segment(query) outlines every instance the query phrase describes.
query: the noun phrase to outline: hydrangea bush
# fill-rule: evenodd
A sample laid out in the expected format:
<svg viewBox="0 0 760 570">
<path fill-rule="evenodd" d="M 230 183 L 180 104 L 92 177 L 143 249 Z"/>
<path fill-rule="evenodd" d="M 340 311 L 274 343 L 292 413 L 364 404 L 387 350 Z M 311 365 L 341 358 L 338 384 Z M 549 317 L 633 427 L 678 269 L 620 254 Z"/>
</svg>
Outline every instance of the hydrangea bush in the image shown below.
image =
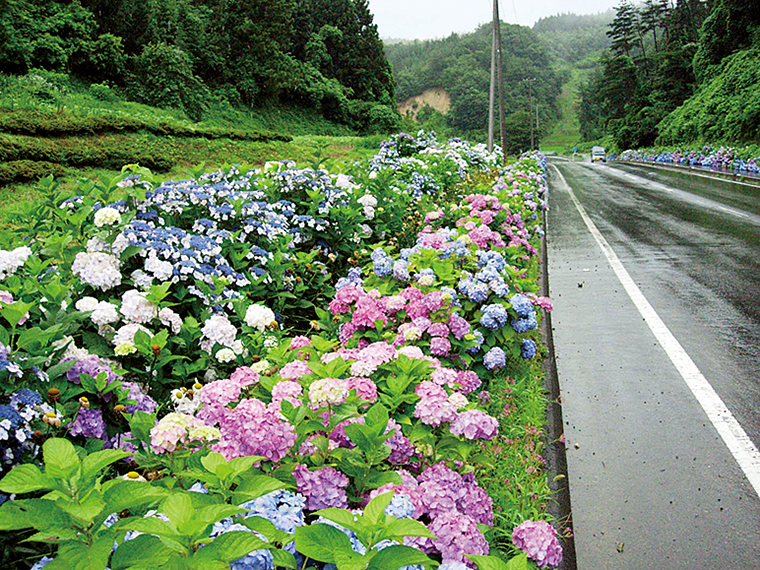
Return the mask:
<svg viewBox="0 0 760 570">
<path fill-rule="evenodd" d="M 498 171 L 499 156 L 459 140 L 440 143 L 430 134 L 392 136 L 375 157 L 340 174 L 300 169 L 287 160 L 257 169 L 236 167 L 182 181 L 155 182 L 149 173 L 136 167 L 76 198 L 58 195 L 49 181 L 50 219 L 40 221 L 40 235 L 20 247 L 13 239 L 0 255 L 0 385 L 7 403 L 0 404 L 0 438 L 4 443 L 2 492 L 21 495 L 46 488 L 61 489 L 64 517 L 48 519 L 35 510 L 36 499 L 13 499 L 0 508 L 0 527 L 9 530 L 35 528 L 59 547 L 37 567 L 76 568 L 83 557 L 117 568 L 139 568 L 161 558 L 178 568 L 202 568 L 212 560 L 234 568 L 335 567 L 429 568 L 440 562 L 447 568 L 472 567 L 489 556 L 497 519 L 492 498 L 475 477 L 501 439 L 504 414 L 494 414 L 491 392 L 510 374 L 527 374 L 540 350 L 538 323 L 551 302 L 537 294 L 536 274 L 546 187 L 543 158 L 538 154 Z M 518 532 L 513 542 L 539 563 L 558 564 L 557 550 Z M 113 200 L 117 188 L 128 190 L 128 200 Z M 86 488 L 100 493 L 89 504 Z"/>
</svg>

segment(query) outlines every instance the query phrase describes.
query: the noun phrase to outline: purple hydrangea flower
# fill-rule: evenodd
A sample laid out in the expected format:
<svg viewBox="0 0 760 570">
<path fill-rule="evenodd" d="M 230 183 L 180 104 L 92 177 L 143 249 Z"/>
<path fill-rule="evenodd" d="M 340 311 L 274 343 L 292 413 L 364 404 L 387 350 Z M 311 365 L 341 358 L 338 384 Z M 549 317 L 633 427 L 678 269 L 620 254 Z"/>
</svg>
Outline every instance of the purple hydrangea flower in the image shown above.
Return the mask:
<svg viewBox="0 0 760 570">
<path fill-rule="evenodd" d="M 513 544 L 518 548 L 527 553 L 529 558 L 535 561 L 539 567 L 544 568 L 548 566 L 556 567 L 562 562 L 562 549 L 553 527 L 544 521 L 533 521 L 527 520 L 514 529 L 512 536 Z"/>
<path fill-rule="evenodd" d="M 454 510 L 440 514 L 429 526 L 429 530 L 437 537 L 433 542 L 433 546 L 440 552 L 443 563 L 465 562 L 464 554 L 477 555 L 487 555 L 489 551 L 489 545 L 485 538 L 478 528 L 475 520 L 471 517 Z"/>
<path fill-rule="evenodd" d="M 307 509 L 314 511 L 326 508 L 348 508 L 348 501 L 345 488 L 348 484 L 348 477 L 331 467 L 324 467 L 311 472 L 304 464 L 299 464 L 293 472 L 298 486 L 298 491 L 308 498 Z"/>
<path fill-rule="evenodd" d="M 122 384 L 122 388 L 129 391 L 128 396 L 128 400 L 134 400 L 137 404 L 128 404 L 126 407 L 128 413 L 133 414 L 137 411 L 142 411 L 151 414 L 156 410 L 157 404 L 152 398 L 143 392 L 139 385 L 133 382 L 125 381 Z"/>
<path fill-rule="evenodd" d="M 102 412 L 98 409 L 92 409 L 80 408 L 75 419 L 69 426 L 69 432 L 71 436 L 76 436 L 80 435 L 87 437 L 103 439 L 107 439 L 106 427 L 102 417 Z"/>
<path fill-rule="evenodd" d="M 446 338 L 440 337 L 433 337 L 430 342 L 430 351 L 432 355 L 437 356 L 448 356 L 451 349 L 451 345 L 450 341 Z"/>
</svg>

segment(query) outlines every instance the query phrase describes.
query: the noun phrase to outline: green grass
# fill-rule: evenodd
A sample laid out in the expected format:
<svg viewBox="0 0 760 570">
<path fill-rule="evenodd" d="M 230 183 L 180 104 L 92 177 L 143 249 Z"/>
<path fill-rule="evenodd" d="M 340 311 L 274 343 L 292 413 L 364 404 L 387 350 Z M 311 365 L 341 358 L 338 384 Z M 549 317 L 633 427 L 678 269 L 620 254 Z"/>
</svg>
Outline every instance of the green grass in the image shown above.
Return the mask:
<svg viewBox="0 0 760 570">
<path fill-rule="evenodd" d="M 580 126 L 578 118 L 578 100 L 582 76 L 581 70 L 572 69 L 570 79 L 563 87 L 562 93 L 558 99 L 558 104 L 560 108 L 561 117 L 550 135 L 541 141 L 541 150 L 545 152 L 551 151 L 563 154 L 571 154 L 573 147 L 578 145 L 580 138 Z"/>
<path fill-rule="evenodd" d="M 104 85 L 86 85 L 65 75 L 42 71 L 34 71 L 23 77 L 0 74 L 0 226 L 8 223 L 8 211 L 20 204 L 38 199 L 37 180 L 52 173 L 63 191 L 75 187 L 78 180 L 115 176 L 125 164 L 138 164 L 150 168 L 163 180 L 188 178 L 191 167 L 203 163 L 206 170 L 213 170 L 228 164 L 245 164 L 259 166 L 270 160 L 291 159 L 304 168 L 322 163 L 334 172 L 341 172 L 343 163 L 362 159 L 377 151 L 383 136 L 358 137 L 349 127 L 329 121 L 313 109 L 282 106 L 258 108 L 234 107 L 224 99 L 215 100 L 201 122 L 193 123 L 179 110 L 156 108 L 122 99 L 116 91 Z"/>
</svg>

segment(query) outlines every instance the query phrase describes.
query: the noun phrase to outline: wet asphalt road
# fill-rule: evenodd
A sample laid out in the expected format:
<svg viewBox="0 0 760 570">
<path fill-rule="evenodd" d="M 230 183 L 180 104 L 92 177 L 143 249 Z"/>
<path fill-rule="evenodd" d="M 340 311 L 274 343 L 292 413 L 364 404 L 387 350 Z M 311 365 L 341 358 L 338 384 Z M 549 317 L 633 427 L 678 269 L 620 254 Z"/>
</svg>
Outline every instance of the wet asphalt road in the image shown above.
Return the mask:
<svg viewBox="0 0 760 570">
<path fill-rule="evenodd" d="M 548 226 L 549 287 L 555 308 L 552 321 L 566 435 L 569 478 L 578 568 L 760 569 L 760 499 L 717 432 L 633 304 L 582 219 L 559 175 L 551 169 Z M 641 291 L 755 444 L 760 444 L 760 189 L 647 168 L 557 161 L 553 162 Z"/>
</svg>

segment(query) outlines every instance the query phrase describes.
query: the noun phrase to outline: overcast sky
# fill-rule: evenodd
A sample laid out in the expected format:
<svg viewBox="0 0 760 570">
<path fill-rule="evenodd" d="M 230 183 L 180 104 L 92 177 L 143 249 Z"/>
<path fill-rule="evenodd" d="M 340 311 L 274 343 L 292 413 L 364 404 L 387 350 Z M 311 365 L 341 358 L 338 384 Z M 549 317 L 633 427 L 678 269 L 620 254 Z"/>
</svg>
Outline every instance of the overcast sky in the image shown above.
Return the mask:
<svg viewBox="0 0 760 570">
<path fill-rule="evenodd" d="M 381 38 L 406 39 L 425 39 L 445 37 L 454 32 L 461 33 L 471 32 L 479 25 L 492 19 L 493 0 L 369 0 L 369 4 L 379 31 Z M 568 12 L 583 14 L 602 12 L 619 4 L 619 0 L 499 0 L 500 19 L 504 22 L 529 26 L 542 17 Z"/>
</svg>

